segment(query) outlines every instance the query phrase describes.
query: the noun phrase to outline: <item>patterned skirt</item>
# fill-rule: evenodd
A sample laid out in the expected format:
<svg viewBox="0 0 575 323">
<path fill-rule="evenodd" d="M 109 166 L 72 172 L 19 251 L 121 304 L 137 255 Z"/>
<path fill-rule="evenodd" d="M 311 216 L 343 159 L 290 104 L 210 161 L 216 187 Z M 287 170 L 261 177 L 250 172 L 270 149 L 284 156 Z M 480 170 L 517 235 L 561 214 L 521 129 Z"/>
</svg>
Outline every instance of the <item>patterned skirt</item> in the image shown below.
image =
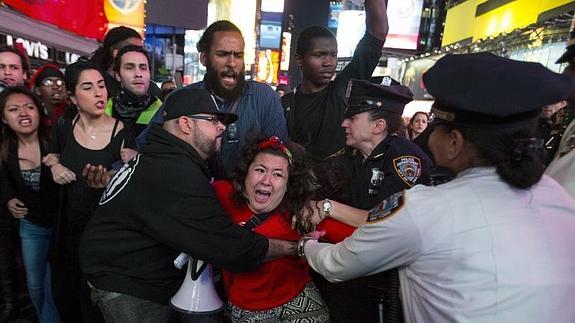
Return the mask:
<svg viewBox="0 0 575 323">
<path fill-rule="evenodd" d="M 330 321 L 328 309 L 315 285 L 311 282 L 306 285 L 303 291 L 290 301 L 280 306 L 268 310 L 260 311 L 251 311 L 240 308 L 228 302 L 226 309 L 226 314 L 232 323 L 275 323 L 279 322 L 286 323 L 325 323 Z"/>
</svg>

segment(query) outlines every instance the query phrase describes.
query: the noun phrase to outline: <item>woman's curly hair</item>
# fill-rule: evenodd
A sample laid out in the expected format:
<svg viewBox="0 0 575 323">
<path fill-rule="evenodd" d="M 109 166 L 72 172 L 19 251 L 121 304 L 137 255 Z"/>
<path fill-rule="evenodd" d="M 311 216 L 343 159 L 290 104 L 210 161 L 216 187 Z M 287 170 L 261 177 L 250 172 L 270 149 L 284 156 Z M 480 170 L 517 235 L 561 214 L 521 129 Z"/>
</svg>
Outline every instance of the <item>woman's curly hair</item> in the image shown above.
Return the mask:
<svg viewBox="0 0 575 323">
<path fill-rule="evenodd" d="M 291 221 L 292 215 L 295 219 L 295 227 L 298 232 L 305 233 L 311 231 L 312 226 L 308 218 L 304 217 L 304 212 L 307 208 L 307 213 L 312 212 L 312 210 L 308 203 L 311 199 L 313 192 L 319 187 L 315 176 L 306 157 L 305 149 L 299 144 L 292 142 L 282 143 L 290 152 L 292 156 L 291 161 L 288 166 L 288 173 L 287 190 L 278 207 L 279 211 L 286 215 L 286 220 Z M 286 158 L 289 161 L 288 157 L 281 149 L 271 148 L 260 149 L 259 144 L 269 138 L 261 136 L 248 138 L 246 144 L 242 147 L 241 156 L 238 161 L 232 177 L 234 187 L 233 200 L 239 206 L 246 203 L 245 190 L 245 181 L 249 167 L 259 153 L 265 153 Z"/>
</svg>

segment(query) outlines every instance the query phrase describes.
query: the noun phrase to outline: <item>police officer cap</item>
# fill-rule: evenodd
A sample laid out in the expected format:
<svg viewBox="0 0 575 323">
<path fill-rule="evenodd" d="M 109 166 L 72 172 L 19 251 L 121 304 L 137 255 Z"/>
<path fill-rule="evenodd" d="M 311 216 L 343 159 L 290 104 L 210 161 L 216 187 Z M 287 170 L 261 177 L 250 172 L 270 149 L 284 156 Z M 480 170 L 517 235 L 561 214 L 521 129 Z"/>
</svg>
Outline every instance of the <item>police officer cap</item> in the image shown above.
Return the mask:
<svg viewBox="0 0 575 323">
<path fill-rule="evenodd" d="M 199 114 L 209 114 L 219 116 L 221 122 L 226 125 L 235 122 L 238 118 L 236 114 L 223 112 L 219 111 L 214 98 L 208 91 L 204 89 L 183 88 L 174 91 L 168 96 L 163 104 L 164 108 L 164 121 L 166 121 L 178 118 L 182 116 L 189 116 Z"/>
<path fill-rule="evenodd" d="M 567 98 L 575 86 L 575 77 L 554 73 L 538 63 L 518 61 L 500 57 L 490 53 L 477 53 L 457 55 L 449 54 L 440 59 L 423 75 L 423 81 L 429 93 L 434 97 L 435 101 L 432 111 L 436 119 L 447 121 L 456 124 L 474 126 L 485 125 L 492 126 L 500 124 L 508 125 L 518 123 L 529 122 L 539 115 L 544 106 L 558 102 Z"/>
<path fill-rule="evenodd" d="M 348 106 L 345 115 L 348 118 L 356 114 L 372 110 L 381 110 L 402 115 L 405 105 L 413 100 L 413 93 L 406 87 L 401 85 L 396 81 L 388 86 L 376 84 L 370 82 L 366 80 L 351 79 L 348 85 Z"/>
</svg>

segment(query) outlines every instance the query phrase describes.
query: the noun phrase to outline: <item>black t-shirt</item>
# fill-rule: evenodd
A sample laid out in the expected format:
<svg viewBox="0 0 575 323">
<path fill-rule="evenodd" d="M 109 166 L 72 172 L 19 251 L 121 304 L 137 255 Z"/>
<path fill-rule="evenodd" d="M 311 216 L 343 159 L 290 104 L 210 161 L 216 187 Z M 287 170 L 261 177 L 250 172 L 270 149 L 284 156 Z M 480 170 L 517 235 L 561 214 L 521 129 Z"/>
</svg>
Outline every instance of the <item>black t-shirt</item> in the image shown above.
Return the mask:
<svg viewBox="0 0 575 323">
<path fill-rule="evenodd" d="M 347 105 L 345 93 L 349 79 L 369 79 L 378 63 L 383 45 L 382 41 L 367 32 L 357 46 L 352 60 L 325 89 L 314 93 L 308 94 L 295 90 L 282 97 L 282 102 L 288 125 L 288 134 L 291 139 L 305 147 L 313 161 L 317 163 L 341 149 L 345 146 L 345 132 L 341 125 Z"/>
<path fill-rule="evenodd" d="M 73 120 L 61 121 L 55 130 L 55 134 L 51 151 L 60 154 L 60 163 L 76 174 L 76 181 L 64 186 L 66 196 L 64 209 L 66 222 L 69 224 L 77 223 L 81 229 L 87 222 L 97 206 L 102 190 L 90 188 L 82 176 L 82 170 L 87 163 L 94 165 L 101 165 L 111 170 L 113 162 L 121 160 L 120 152 L 123 142 L 126 147 L 134 146 L 126 141 L 133 137 L 128 128 L 123 128 L 116 133 L 115 127 L 109 144 L 101 150 L 92 150 L 84 147 L 79 144 L 74 137 L 73 130 L 77 119 Z"/>
</svg>

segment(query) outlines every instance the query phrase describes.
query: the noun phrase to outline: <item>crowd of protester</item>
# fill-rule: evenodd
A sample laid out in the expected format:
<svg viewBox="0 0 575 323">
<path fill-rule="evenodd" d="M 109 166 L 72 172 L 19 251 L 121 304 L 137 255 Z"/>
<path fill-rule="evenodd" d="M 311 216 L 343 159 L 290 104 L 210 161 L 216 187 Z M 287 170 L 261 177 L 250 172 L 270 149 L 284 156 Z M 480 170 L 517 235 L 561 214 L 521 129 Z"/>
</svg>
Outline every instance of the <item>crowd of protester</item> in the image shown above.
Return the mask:
<svg viewBox="0 0 575 323">
<path fill-rule="evenodd" d="M 401 116 L 414 94 L 393 79 L 377 85 L 372 77 L 388 32 L 385 0 L 366 0 L 366 31 L 348 65 L 337 75 L 337 41 L 333 34 L 323 27 L 307 27 L 298 36 L 295 56 L 302 73 L 302 83 L 291 88 L 281 84 L 275 91 L 265 84 L 245 79 L 244 40 L 240 30 L 229 21 L 217 21 L 208 27 L 196 46 L 207 71 L 203 81 L 180 88 L 168 80 L 160 88 L 151 80 L 150 59 L 137 32 L 124 26 L 112 29 L 93 56 L 64 67 L 48 64 L 37 67 L 33 75 L 26 55 L 16 47 L 0 46 L 0 111 L 2 119 L 0 149 L 0 322 L 14 322 L 21 318 L 19 290 L 25 287 L 39 323 L 100 322 L 480 322 L 574 322 L 575 311 L 569 304 L 575 291 L 575 253 L 570 250 L 575 240 L 575 207 L 571 160 L 575 157 L 573 98 L 575 77 L 551 72 L 539 64 L 514 61 L 486 53 L 445 56 L 425 74 L 424 83 L 435 100 L 430 112 L 418 111 L 405 121 Z M 184 279 L 185 271 L 176 268 L 173 263 L 180 253 L 213 265 L 216 286 L 225 306 L 212 312 L 188 313 L 170 303 Z M 26 286 L 18 286 L 19 258 L 24 266 Z M 494 83 L 488 96 L 478 83 Z"/>
</svg>

